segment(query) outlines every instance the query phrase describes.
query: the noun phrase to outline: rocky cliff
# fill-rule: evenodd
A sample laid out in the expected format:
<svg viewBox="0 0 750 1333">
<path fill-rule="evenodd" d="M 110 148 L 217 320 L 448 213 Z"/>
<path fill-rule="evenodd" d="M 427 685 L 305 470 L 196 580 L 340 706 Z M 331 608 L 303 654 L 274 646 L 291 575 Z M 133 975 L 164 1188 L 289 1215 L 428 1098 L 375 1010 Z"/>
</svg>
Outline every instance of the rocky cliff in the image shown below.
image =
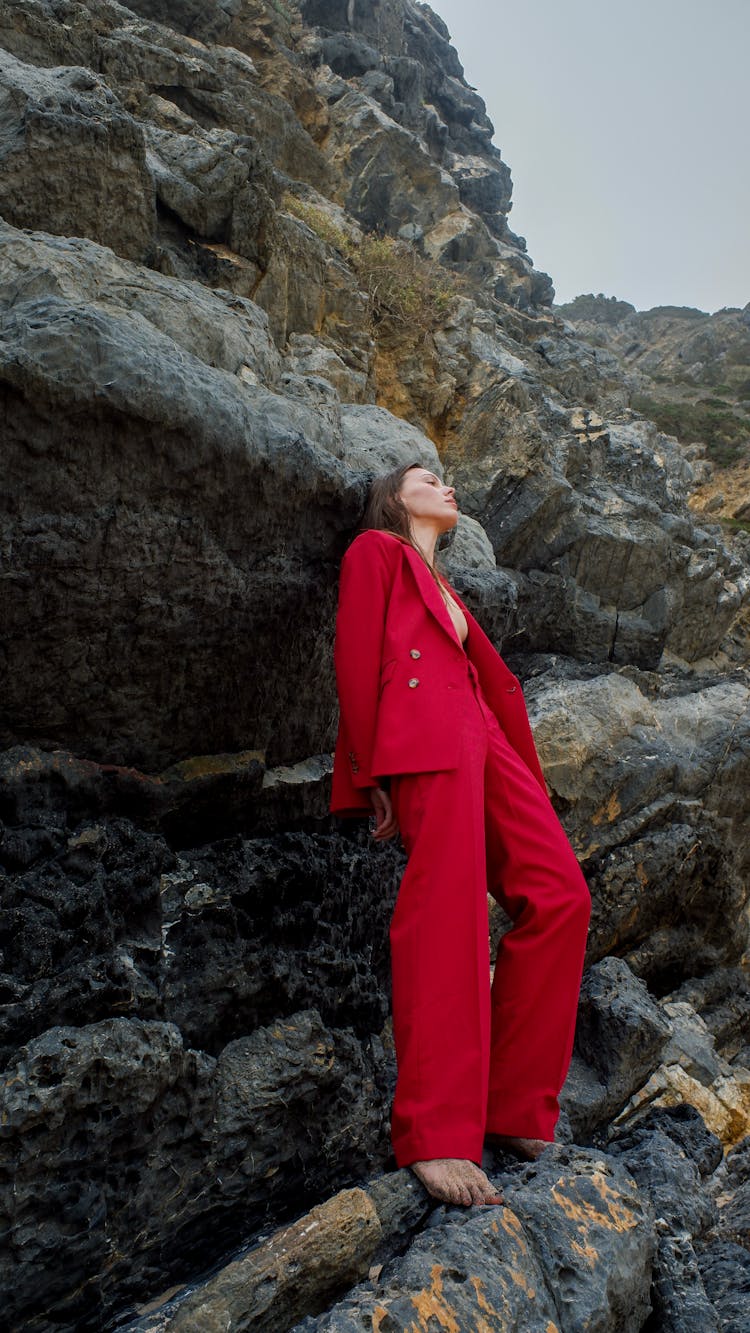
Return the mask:
<svg viewBox="0 0 750 1333">
<path fill-rule="evenodd" d="M 712 465 L 636 409 L 619 349 L 554 310 L 552 286 L 509 227 L 511 180 L 480 97 L 467 83 L 441 18 L 413 0 L 137 0 L 6 0 L 0 11 L 0 390 L 3 394 L 1 816 L 4 1303 L 12 1328 L 374 1328 L 740 1329 L 747 1323 L 750 1088 L 750 990 L 744 968 L 749 880 L 748 544 L 689 504 Z M 553 798 L 590 883 L 595 911 L 561 1140 L 534 1168 L 499 1159 L 507 1206 L 482 1218 L 434 1207 L 407 1173 L 389 1172 L 388 1107 L 394 1069 L 388 1022 L 387 926 L 404 860 L 396 846 L 370 847 L 366 829 L 326 815 L 336 711 L 331 655 L 338 563 L 361 510 L 369 475 L 414 457 L 456 485 L 463 518 L 443 560 L 455 584 L 522 679 Z"/>
<path fill-rule="evenodd" d="M 686 455 L 697 467 L 698 484 L 688 500 L 692 509 L 729 532 L 750 533 L 750 307 L 718 310 L 713 316 L 692 308 L 662 307 L 637 312 L 628 302 L 588 294 L 555 309 L 578 333 L 616 356 L 622 381 L 629 389 L 629 403 L 657 421 L 659 425 L 687 445 Z"/>
</svg>

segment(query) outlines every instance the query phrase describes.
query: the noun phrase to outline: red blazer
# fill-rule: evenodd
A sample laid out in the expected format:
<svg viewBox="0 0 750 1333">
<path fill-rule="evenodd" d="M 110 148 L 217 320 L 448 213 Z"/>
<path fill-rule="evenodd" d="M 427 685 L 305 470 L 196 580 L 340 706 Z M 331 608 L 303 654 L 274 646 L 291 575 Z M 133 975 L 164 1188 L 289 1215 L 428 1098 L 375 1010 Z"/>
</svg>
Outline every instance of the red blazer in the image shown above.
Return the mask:
<svg viewBox="0 0 750 1333">
<path fill-rule="evenodd" d="M 425 563 L 410 544 L 383 530 L 370 529 L 357 536 L 344 555 L 341 568 L 334 657 L 340 712 L 333 770 L 330 811 L 342 817 L 371 814 L 368 790 L 386 775 L 456 768 L 461 736 L 453 715 L 451 693 L 466 686 L 466 655 L 474 664 L 484 696 L 511 744 L 547 792 L 519 683 L 454 590 L 447 585 L 465 614 L 469 629 L 465 648 L 461 645 L 445 603 Z"/>
</svg>

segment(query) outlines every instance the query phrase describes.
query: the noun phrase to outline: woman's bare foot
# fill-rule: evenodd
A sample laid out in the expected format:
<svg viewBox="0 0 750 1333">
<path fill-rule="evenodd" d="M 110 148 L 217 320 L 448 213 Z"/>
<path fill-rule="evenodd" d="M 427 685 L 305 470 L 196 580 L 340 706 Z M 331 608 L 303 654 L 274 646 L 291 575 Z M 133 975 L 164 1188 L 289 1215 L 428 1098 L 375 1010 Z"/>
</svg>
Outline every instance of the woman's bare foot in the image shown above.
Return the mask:
<svg viewBox="0 0 750 1333">
<path fill-rule="evenodd" d="M 514 1152 L 529 1160 L 537 1160 L 545 1149 L 550 1146 L 549 1142 L 541 1139 L 508 1136 L 491 1133 L 486 1133 L 484 1142 L 491 1147 Z"/>
<path fill-rule="evenodd" d="M 473 1161 L 461 1159 L 431 1159 L 411 1163 L 410 1168 L 432 1196 L 443 1202 L 466 1206 L 503 1203 L 502 1197 L 486 1175 Z"/>
</svg>

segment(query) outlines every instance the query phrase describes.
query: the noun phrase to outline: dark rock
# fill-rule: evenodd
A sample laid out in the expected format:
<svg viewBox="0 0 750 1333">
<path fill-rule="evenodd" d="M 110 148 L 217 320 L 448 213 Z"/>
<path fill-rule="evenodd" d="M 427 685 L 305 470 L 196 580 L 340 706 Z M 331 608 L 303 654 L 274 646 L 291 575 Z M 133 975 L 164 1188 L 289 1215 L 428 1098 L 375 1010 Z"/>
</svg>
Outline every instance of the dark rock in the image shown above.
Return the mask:
<svg viewBox="0 0 750 1333">
<path fill-rule="evenodd" d="M 83 1025 L 110 1015 L 135 1012 L 146 1018 L 162 1017 L 163 1007 L 159 996 L 163 958 L 161 952 L 159 879 L 175 862 L 163 840 L 142 833 L 124 820 L 113 819 L 106 824 L 85 823 L 66 835 L 63 829 L 47 833 L 52 844 L 40 858 L 38 845 L 33 845 L 33 864 L 21 873 L 1 878 L 0 945 L 7 982 L 0 1013 L 0 1054 L 4 1064 L 21 1044 L 43 1033 L 46 1027 L 63 1023 Z M 16 862 L 19 844 L 29 846 L 20 832 L 15 839 Z M 0 852 L 5 859 L 6 832 Z"/>
<path fill-rule="evenodd" d="M 723 1159 L 722 1142 L 707 1127 L 700 1113 L 691 1104 L 683 1103 L 673 1107 L 650 1110 L 639 1128 L 647 1131 L 657 1130 L 665 1134 L 695 1165 L 702 1179 L 707 1180 L 717 1170 Z M 629 1132 L 626 1126 L 625 1138 L 630 1143 Z M 739 1149 L 728 1155 L 732 1160 Z M 620 1140 L 616 1135 L 615 1144 Z"/>
<path fill-rule="evenodd" d="M 54 1324 L 98 1330 L 122 1304 L 149 1296 L 167 1280 L 182 1281 L 215 1261 L 271 1216 L 293 1216 L 327 1193 L 332 1179 L 367 1173 L 382 1165 L 388 1153 L 381 1072 L 383 1057 L 342 1029 L 333 1034 L 312 1010 L 230 1044 L 217 1059 L 186 1049 L 174 1025 L 121 1018 L 79 1028 L 55 1027 L 19 1051 L 6 1076 L 0 1168 L 7 1203 L 6 1224 L 12 1241 L 0 1274 L 11 1326 L 43 1309 Z"/>
<path fill-rule="evenodd" d="M 314 1001 L 327 1022 L 336 1024 L 343 1005 L 347 1021 L 362 1035 L 380 1031 L 387 1016 L 389 967 L 387 930 L 403 865 L 401 853 L 393 846 L 374 849 L 365 843 L 366 828 L 354 839 L 291 833 L 269 840 L 232 839 L 185 855 L 177 872 L 164 887 L 164 913 L 170 953 L 162 979 L 167 1009 L 193 1042 L 214 1051 L 233 1029 L 248 1031 Z M 204 1004 L 206 990 L 213 996 L 211 1006 Z"/>
<path fill-rule="evenodd" d="M 147 168 L 143 130 L 102 79 L 88 68 L 41 69 L 23 63 L 6 51 L 0 53 L 0 105 L 2 116 L 0 211 L 8 223 L 27 228 L 42 227 L 57 234 L 88 236 L 126 257 L 145 261 L 152 256 L 156 220 L 153 182 Z"/>
<path fill-rule="evenodd" d="M 724 1172 L 718 1180 L 718 1215 L 712 1234 L 725 1241 L 742 1245 L 750 1250 L 750 1135 L 727 1154 Z"/>
<path fill-rule="evenodd" d="M 725 1242 L 710 1245 L 698 1251 L 697 1260 L 705 1291 L 718 1319 L 718 1326 L 722 1333 L 745 1333 L 750 1323 L 750 1254 L 747 1249 L 738 1245 Z"/>
<path fill-rule="evenodd" d="M 382 63 L 382 57 L 376 49 L 352 34 L 337 32 L 321 41 L 321 54 L 323 59 L 335 73 L 347 78 L 360 76 L 370 70 L 378 69 Z"/>
<path fill-rule="evenodd" d="M 684 1235 L 662 1235 L 658 1236 L 651 1296 L 653 1313 L 645 1328 L 656 1333 L 717 1333 L 723 1328 L 713 1303 L 707 1294 L 694 1248 L 688 1236 Z"/>
<path fill-rule="evenodd" d="M 589 1141 L 593 1132 L 620 1111 L 634 1091 L 643 1085 L 658 1063 L 670 1031 L 669 1023 L 643 983 L 632 974 L 626 963 L 610 956 L 593 967 L 584 975 L 579 1003 L 573 1061 L 561 1098 L 576 1142 Z"/>
<path fill-rule="evenodd" d="M 271 166 L 262 150 L 246 136 L 237 136 L 225 130 L 202 131 L 196 124 L 191 135 L 149 126 L 146 132 L 149 150 L 149 163 L 159 201 L 199 236 L 228 244 L 232 250 L 266 268 L 268 263 L 268 233 L 274 215 Z"/>
<path fill-rule="evenodd" d="M 338 1026 L 341 1006 L 361 1037 L 381 1030 L 388 1011 L 389 960 L 387 930 L 403 866 L 403 853 L 393 845 L 375 849 L 367 844 L 365 827 L 340 834 L 293 833 L 247 840 L 237 836 L 175 855 L 161 836 L 113 813 L 119 793 L 135 818 L 153 814 L 133 774 L 120 774 L 122 787 L 94 766 L 61 754 L 46 756 L 28 750 L 14 753 L 0 769 L 8 780 L 0 807 L 3 822 L 0 862 L 10 873 L 4 880 L 0 933 L 4 976 L 0 1007 L 0 1048 L 6 1060 L 18 1046 L 58 1022 L 86 1024 L 124 1013 L 176 1022 L 188 1042 L 216 1054 L 238 1031 L 247 1032 L 314 1003 L 327 1020 Z M 182 804 L 178 831 L 184 841 L 194 814 L 193 840 L 206 837 L 203 782 L 191 807 L 188 780 L 179 794 Z M 221 782 L 213 797 L 221 800 Z"/>
<path fill-rule="evenodd" d="M 55 1027 L 20 1051 L 6 1078 L 3 1112 L 2 1165 L 11 1246 L 3 1265 L 6 1317 L 13 1328 L 33 1311 L 48 1310 L 53 1320 L 83 1328 L 95 1326 L 107 1305 L 127 1297 L 133 1241 L 139 1250 L 141 1284 L 158 1272 L 162 1254 L 184 1248 L 196 1259 L 185 1233 L 198 1210 L 212 1130 L 213 1096 L 210 1087 L 214 1060 L 183 1048 L 179 1033 L 172 1025 L 117 1018 L 88 1028 Z"/>
<path fill-rule="evenodd" d="M 727 1171 L 732 1180 L 741 1183 L 750 1182 L 750 1135 L 741 1141 L 727 1156 L 726 1161 Z"/>
<path fill-rule="evenodd" d="M 333 169 L 342 170 L 346 166 L 347 188 L 345 202 L 347 210 L 367 229 L 378 230 L 384 227 L 394 236 L 404 224 L 415 223 L 426 230 L 459 204 L 459 192 L 451 177 L 441 169 L 413 135 L 402 128 L 363 94 L 348 90 L 331 107 L 331 132 L 326 144 Z"/>
<path fill-rule="evenodd" d="M 649 1310 L 648 1296 L 653 1248 L 649 1209 L 620 1168 L 607 1159 L 559 1148 L 545 1153 L 538 1163 L 500 1178 L 506 1206 L 462 1211 L 451 1209 L 432 1214 L 436 1224 L 420 1234 L 404 1257 L 390 1262 L 373 1282 L 358 1288 L 327 1314 L 297 1326 L 301 1330 L 347 1330 L 367 1324 L 377 1314 L 391 1321 L 393 1329 L 410 1327 L 416 1309 L 424 1318 L 463 1329 L 479 1327 L 531 1330 L 552 1324 L 565 1333 L 587 1327 L 616 1328 L 636 1333 Z"/>
<path fill-rule="evenodd" d="M 689 978 L 668 997 L 671 1001 L 689 1003 L 704 1021 L 715 1039 L 718 1051 L 730 1061 L 741 1052 L 750 1039 L 750 984 L 744 972 L 739 968 L 717 968 L 705 976 Z"/>
<path fill-rule="evenodd" d="M 696 1255 L 697 1243 L 718 1217 L 708 1186 L 710 1176 L 723 1157 L 720 1141 L 708 1131 L 698 1112 L 686 1105 L 665 1110 L 651 1110 L 634 1129 L 617 1130 L 608 1145 L 608 1151 L 622 1161 L 652 1202 L 656 1215 L 657 1242 L 652 1291 L 654 1313 L 647 1327 L 667 1333 L 709 1333 L 721 1326 L 704 1286 Z"/>
<path fill-rule="evenodd" d="M 608 1152 L 620 1159 L 652 1200 L 657 1215 L 673 1234 L 686 1233 L 694 1239 L 699 1238 L 716 1220 L 716 1207 L 703 1182 L 703 1177 L 716 1163 L 722 1148 L 719 1142 L 705 1127 L 698 1113 L 691 1107 L 679 1107 L 674 1109 L 650 1111 L 633 1129 L 617 1130 L 608 1143 Z"/>
<path fill-rule="evenodd" d="M 333 678 L 318 672 L 314 705 L 300 693 L 301 673 L 312 682 L 316 660 L 330 659 L 331 614 L 342 524 L 359 512 L 364 487 L 354 474 L 300 430 L 300 412 L 269 419 L 267 399 L 255 409 L 252 392 L 239 379 L 188 355 L 141 317 L 107 315 L 99 308 L 48 297 L 15 303 L 0 328 L 0 351 L 9 424 L 4 532 L 14 532 L 14 567 L 5 580 L 4 630 L 9 644 L 1 734 L 5 746 L 21 741 L 84 749 L 89 757 L 153 769 L 197 753 L 261 749 L 271 764 L 321 751 L 321 732 L 332 727 Z M 32 569 L 37 592 L 47 607 L 46 627 L 28 625 L 27 591 Z M 23 697 L 34 680 L 33 721 L 19 728 L 18 719 L 30 717 Z M 77 342 L 76 361 L 61 374 L 71 337 Z M 24 492 L 25 516 L 19 517 L 12 497 Z M 70 636 L 62 642 L 54 626 L 70 624 Z M 328 553 L 321 554 L 321 538 L 328 527 Z M 163 488 L 164 468 L 171 476 L 167 500 Z M 210 719 L 201 700 L 211 697 Z M 256 551 L 269 552 L 259 566 Z"/>
</svg>

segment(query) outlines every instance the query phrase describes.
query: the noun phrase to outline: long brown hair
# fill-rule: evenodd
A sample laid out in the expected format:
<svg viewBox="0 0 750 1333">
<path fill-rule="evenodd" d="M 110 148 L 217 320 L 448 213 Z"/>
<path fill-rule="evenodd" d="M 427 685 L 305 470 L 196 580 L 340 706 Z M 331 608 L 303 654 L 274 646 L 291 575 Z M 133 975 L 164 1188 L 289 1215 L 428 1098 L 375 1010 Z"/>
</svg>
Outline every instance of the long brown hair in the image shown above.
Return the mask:
<svg viewBox="0 0 750 1333">
<path fill-rule="evenodd" d="M 432 566 L 412 536 L 409 513 L 400 496 L 400 491 L 403 480 L 409 470 L 425 466 L 419 462 L 410 462 L 399 467 L 386 474 L 374 478 L 370 485 L 364 514 L 354 535 L 373 528 L 390 532 L 415 549 L 429 570 L 441 592 L 445 589 L 439 576 L 446 577 L 437 556 Z"/>
</svg>

